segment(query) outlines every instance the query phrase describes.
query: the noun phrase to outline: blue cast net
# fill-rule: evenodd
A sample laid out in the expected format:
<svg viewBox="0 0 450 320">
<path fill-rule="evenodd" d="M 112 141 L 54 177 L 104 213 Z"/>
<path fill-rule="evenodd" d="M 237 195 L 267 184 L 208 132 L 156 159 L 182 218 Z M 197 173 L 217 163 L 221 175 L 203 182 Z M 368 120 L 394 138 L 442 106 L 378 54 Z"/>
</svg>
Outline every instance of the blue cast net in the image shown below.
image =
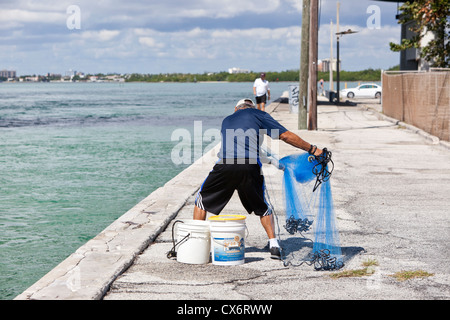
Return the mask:
<svg viewBox="0 0 450 320">
<path fill-rule="evenodd" d="M 337 270 L 343 266 L 343 260 L 335 214 L 330 182 L 330 178 L 332 170 L 331 152 L 324 149 L 324 153 L 317 157 L 306 154 L 293 155 L 285 157 L 279 160 L 279 167 L 284 168 L 283 181 L 284 200 L 286 209 L 286 219 L 285 230 L 292 235 L 298 233 L 304 237 L 303 233 L 312 232 L 314 237 L 312 249 L 302 260 L 300 264 L 306 263 L 313 266 L 317 270 Z M 295 264 L 285 256 L 283 259 L 285 264 Z"/>
</svg>

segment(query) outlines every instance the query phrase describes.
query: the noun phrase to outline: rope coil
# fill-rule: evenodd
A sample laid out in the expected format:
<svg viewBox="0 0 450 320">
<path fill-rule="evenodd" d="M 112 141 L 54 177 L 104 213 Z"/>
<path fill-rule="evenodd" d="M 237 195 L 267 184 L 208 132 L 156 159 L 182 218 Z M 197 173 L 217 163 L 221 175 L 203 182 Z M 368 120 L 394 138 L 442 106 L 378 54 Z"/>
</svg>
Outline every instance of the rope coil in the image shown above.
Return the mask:
<svg viewBox="0 0 450 320">
<path fill-rule="evenodd" d="M 334 163 L 332 160 L 332 152 L 327 150 L 327 148 L 324 148 L 322 153 L 317 156 L 313 155 L 308 157 L 309 162 L 317 161 L 312 170 L 313 174 L 315 174 L 317 178 L 316 177 L 316 182 L 313 189 L 313 192 L 319 187 L 321 183 L 329 180 L 331 176 L 332 172 L 334 168 Z M 331 163 L 331 169 L 328 168 L 328 163 Z"/>
</svg>

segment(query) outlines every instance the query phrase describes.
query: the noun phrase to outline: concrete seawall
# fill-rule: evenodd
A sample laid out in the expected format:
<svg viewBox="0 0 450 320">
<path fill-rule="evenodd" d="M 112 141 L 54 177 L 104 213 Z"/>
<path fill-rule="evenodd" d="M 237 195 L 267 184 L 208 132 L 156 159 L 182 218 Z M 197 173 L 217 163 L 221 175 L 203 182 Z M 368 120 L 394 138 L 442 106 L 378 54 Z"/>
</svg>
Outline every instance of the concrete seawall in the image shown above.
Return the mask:
<svg viewBox="0 0 450 320">
<path fill-rule="evenodd" d="M 82 246 L 37 282 L 15 298 L 18 299 L 101 299 L 114 279 L 133 263 L 135 257 L 149 245 L 177 214 L 189 197 L 193 195 L 198 189 L 215 160 L 216 147 L 164 185 L 153 192 L 106 228 L 102 232 Z"/>
</svg>

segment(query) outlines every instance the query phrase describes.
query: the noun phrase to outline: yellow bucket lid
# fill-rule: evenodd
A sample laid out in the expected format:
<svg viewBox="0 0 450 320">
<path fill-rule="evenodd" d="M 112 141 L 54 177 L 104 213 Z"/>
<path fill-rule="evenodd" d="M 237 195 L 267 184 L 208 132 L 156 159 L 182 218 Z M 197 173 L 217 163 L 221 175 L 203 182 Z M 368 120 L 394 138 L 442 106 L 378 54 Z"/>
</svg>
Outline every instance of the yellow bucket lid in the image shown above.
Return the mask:
<svg viewBox="0 0 450 320">
<path fill-rule="evenodd" d="M 209 217 L 209 220 L 216 221 L 223 221 L 240 220 L 244 220 L 247 218 L 243 215 L 216 215 L 218 216 L 213 216 Z"/>
</svg>

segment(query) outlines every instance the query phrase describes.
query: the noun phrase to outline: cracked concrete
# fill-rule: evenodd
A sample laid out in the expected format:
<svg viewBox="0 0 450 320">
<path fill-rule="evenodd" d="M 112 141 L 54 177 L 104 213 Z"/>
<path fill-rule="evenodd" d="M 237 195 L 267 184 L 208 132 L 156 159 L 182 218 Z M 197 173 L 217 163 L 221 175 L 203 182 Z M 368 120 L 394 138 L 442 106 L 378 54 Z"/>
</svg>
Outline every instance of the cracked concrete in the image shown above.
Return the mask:
<svg viewBox="0 0 450 320">
<path fill-rule="evenodd" d="M 194 195 L 215 162 L 215 150 L 210 152 L 122 216 L 16 299 L 152 299 L 189 300 L 228 299 L 234 300 L 361 299 L 450 299 L 450 282 L 448 244 L 449 229 L 450 151 L 448 144 L 381 114 L 379 105 L 370 104 L 354 107 L 338 107 L 331 105 L 318 105 L 318 131 L 296 131 L 297 115 L 289 114 L 289 105 L 273 103 L 267 108 L 274 118 L 309 142 L 332 150 L 335 170 L 331 179 L 335 208 L 345 262 L 344 270 L 359 269 L 364 261 L 374 260 L 378 262 L 369 276 L 333 279 L 330 272 L 319 272 L 306 264 L 284 267 L 282 262 L 271 259 L 266 247 L 267 239 L 257 216 L 246 215 L 247 229 L 245 263 L 238 266 L 192 265 L 180 263 L 165 256 L 172 247 L 171 227 L 175 219 L 192 219 Z M 299 235 L 289 236 L 284 230 L 281 172 L 266 163 L 263 168 L 279 228 L 281 243 L 290 256 L 298 259 L 312 243 Z M 398 271 L 418 269 L 433 273 L 432 277 L 399 282 L 390 275 Z M 244 209 L 235 195 L 222 213 L 244 214 Z M 299 152 L 281 142 L 279 152 L 281 156 Z"/>
</svg>

